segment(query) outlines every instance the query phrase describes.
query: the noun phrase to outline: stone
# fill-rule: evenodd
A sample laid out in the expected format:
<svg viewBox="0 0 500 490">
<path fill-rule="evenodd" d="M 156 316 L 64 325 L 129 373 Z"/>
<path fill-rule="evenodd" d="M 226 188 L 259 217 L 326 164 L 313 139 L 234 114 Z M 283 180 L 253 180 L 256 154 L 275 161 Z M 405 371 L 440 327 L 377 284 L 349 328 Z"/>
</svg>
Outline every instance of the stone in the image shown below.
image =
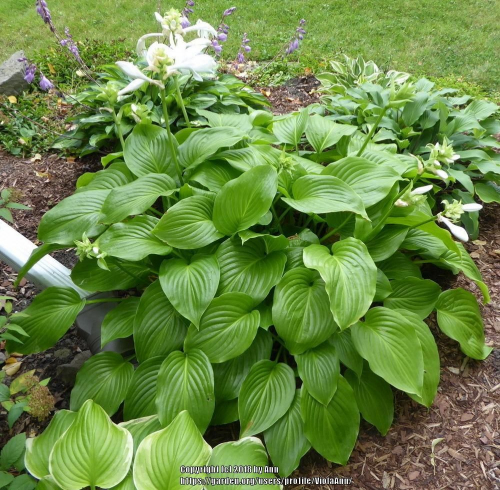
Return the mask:
<svg viewBox="0 0 500 490">
<path fill-rule="evenodd" d="M 57 367 L 56 374 L 59 379 L 64 383 L 69 386 L 74 386 L 77 374 L 80 369 L 83 365 L 92 355 L 90 350 L 87 350 L 80 353 L 75 356 L 71 363 L 61 365 Z"/>
<path fill-rule="evenodd" d="M 63 359 L 68 358 L 71 354 L 71 353 L 70 349 L 66 348 L 62 348 L 57 350 L 54 352 L 54 357 L 58 359 Z"/>
<path fill-rule="evenodd" d="M 18 61 L 18 59 L 25 57 L 25 56 L 23 51 L 18 51 L 11 56 L 7 61 L 0 65 L 0 94 L 8 95 L 17 95 L 28 89 L 29 85 L 24 79 L 25 71 L 24 63 Z"/>
</svg>

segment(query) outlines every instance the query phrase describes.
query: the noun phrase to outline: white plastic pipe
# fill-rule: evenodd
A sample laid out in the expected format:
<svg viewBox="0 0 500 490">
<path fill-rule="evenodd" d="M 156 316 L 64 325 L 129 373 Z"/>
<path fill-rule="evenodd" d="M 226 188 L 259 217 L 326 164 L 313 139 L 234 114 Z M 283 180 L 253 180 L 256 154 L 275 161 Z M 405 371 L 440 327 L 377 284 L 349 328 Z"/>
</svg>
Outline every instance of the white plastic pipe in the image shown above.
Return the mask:
<svg viewBox="0 0 500 490">
<path fill-rule="evenodd" d="M 84 290 L 75 285 L 70 277 L 71 271 L 62 264 L 50 256 L 47 255 L 34 265 L 26 275 L 26 279 L 33 283 L 40 289 L 44 289 L 51 286 L 68 287 L 72 288 L 83 298 L 90 297 L 93 293 Z M 0 260 L 6 263 L 16 271 L 19 271 L 27 262 L 31 254 L 37 247 L 33 243 L 2 220 L 0 220 Z"/>
</svg>

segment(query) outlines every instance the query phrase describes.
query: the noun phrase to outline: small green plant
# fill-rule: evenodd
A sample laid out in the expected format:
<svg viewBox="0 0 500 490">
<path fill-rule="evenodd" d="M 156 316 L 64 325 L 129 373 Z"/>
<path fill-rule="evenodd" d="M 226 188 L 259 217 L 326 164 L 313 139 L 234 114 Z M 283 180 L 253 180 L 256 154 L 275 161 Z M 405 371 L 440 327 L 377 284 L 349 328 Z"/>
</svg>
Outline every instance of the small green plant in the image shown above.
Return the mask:
<svg viewBox="0 0 500 490">
<path fill-rule="evenodd" d="M 13 224 L 14 220 L 11 211 L 12 209 L 23 210 L 31 210 L 31 208 L 20 203 L 16 202 L 19 193 L 14 190 L 16 189 L 3 189 L 0 193 L 0 217 L 3 218 Z"/>
<path fill-rule="evenodd" d="M 27 474 L 24 473 L 25 467 L 24 461 L 26 438 L 25 432 L 11 438 L 3 448 L 0 453 L 0 489 L 33 490 L 36 486 L 37 482 Z"/>
</svg>

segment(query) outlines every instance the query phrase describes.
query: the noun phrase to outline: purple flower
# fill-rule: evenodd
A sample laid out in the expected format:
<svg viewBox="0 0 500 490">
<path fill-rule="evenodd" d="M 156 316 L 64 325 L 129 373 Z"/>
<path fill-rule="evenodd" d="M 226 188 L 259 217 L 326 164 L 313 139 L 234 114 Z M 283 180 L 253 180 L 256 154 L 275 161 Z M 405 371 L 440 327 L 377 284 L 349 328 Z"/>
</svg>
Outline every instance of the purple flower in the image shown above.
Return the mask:
<svg viewBox="0 0 500 490">
<path fill-rule="evenodd" d="M 217 39 L 221 42 L 225 42 L 227 39 L 227 34 L 223 32 L 221 32 L 220 34 L 219 32 Z"/>
<path fill-rule="evenodd" d="M 251 51 L 251 47 L 248 44 L 250 43 L 250 39 L 247 37 L 247 33 L 244 33 L 241 44 L 240 49 L 237 56 L 237 60 L 240 64 L 245 62 L 245 58 L 244 53 L 248 53 Z"/>
<path fill-rule="evenodd" d="M 182 17 L 181 24 L 182 28 L 186 28 L 190 26 L 191 24 L 189 20 L 189 16 L 195 11 L 191 8 L 194 7 L 195 3 L 193 0 L 187 0 L 184 8 L 182 11 Z"/>
<path fill-rule="evenodd" d="M 51 81 L 47 79 L 43 73 L 41 73 L 40 86 L 41 89 L 45 91 L 48 91 L 54 87 L 54 86 Z"/>
<path fill-rule="evenodd" d="M 36 8 L 37 12 L 45 23 L 49 25 L 50 30 L 55 33 L 55 27 L 53 24 L 51 14 L 49 9 L 45 0 L 37 0 L 36 4 Z"/>
<path fill-rule="evenodd" d="M 243 63 L 245 62 L 245 58 L 242 52 L 240 51 L 237 56 L 237 58 L 238 62 L 242 64 Z"/>
<path fill-rule="evenodd" d="M 66 26 L 65 31 L 66 38 L 61 40 L 60 43 L 61 46 L 66 46 L 70 52 L 71 52 L 78 62 L 83 62 L 80 56 L 79 50 L 71 35 L 68 26 L 67 28 Z"/>
<path fill-rule="evenodd" d="M 215 40 L 212 40 L 212 46 L 216 54 L 219 56 L 222 51 L 222 45 L 221 47 L 217 40 L 213 39 Z"/>
<path fill-rule="evenodd" d="M 226 17 L 232 15 L 236 9 L 236 7 L 232 7 L 230 8 L 225 10 L 223 14 L 223 17 Z"/>
<path fill-rule="evenodd" d="M 306 33 L 305 29 L 303 27 L 306 22 L 304 18 L 299 21 L 299 25 L 296 29 L 295 36 L 290 42 L 287 48 L 286 49 L 286 55 L 292 54 L 294 52 L 299 49 L 300 45 L 300 41 L 302 41 Z"/>
<path fill-rule="evenodd" d="M 35 65 L 31 63 L 30 63 L 26 65 L 26 69 L 24 79 L 27 83 L 31 84 L 34 80 L 36 71 L 37 69 Z"/>
</svg>

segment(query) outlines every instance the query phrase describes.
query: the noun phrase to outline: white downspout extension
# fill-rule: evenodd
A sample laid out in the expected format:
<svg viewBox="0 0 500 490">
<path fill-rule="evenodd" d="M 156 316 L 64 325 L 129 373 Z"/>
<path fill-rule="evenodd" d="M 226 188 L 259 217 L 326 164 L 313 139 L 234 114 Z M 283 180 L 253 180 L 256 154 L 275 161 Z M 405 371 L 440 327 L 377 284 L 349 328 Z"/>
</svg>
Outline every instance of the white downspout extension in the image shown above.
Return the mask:
<svg viewBox="0 0 500 490">
<path fill-rule="evenodd" d="M 52 286 L 73 288 L 82 298 L 99 297 L 110 297 L 112 293 L 96 293 L 87 291 L 75 285 L 70 276 L 72 271 L 49 255 L 46 255 L 32 267 L 25 277 L 39 289 L 45 289 Z M 17 272 L 25 265 L 31 254 L 38 247 L 6 223 L 0 219 L 0 261 L 4 262 Z M 100 335 L 101 325 L 105 315 L 115 307 L 117 303 L 97 303 L 86 306 L 78 316 L 76 322 L 77 327 L 88 343 L 90 350 L 94 353 L 101 350 L 100 341 Z M 130 339 L 118 339 L 107 344 L 102 350 L 124 353 L 134 349 Z"/>
</svg>

